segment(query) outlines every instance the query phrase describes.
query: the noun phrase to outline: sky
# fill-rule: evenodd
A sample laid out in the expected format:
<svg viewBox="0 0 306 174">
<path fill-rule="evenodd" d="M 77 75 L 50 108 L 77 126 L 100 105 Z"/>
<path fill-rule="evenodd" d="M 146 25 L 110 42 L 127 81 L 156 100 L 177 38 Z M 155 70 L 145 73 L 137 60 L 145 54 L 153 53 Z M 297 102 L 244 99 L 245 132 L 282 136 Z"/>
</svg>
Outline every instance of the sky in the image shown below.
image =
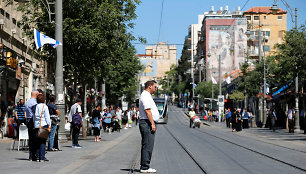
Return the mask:
<svg viewBox="0 0 306 174">
<path fill-rule="evenodd" d="M 216 12 L 222 5 L 223 9 L 227 4 L 230 11 L 236 10 L 239 5 L 242 11 L 244 11 L 256 6 L 272 6 L 275 0 L 142 0 L 142 3 L 136 8 L 137 19 L 133 22 L 136 24 L 134 29 L 130 31 L 138 38 L 140 36 L 146 38 L 148 44 L 155 44 L 159 41 L 162 42 L 166 42 L 169 44 L 177 44 L 178 55 L 176 59 L 180 58 L 185 38 L 188 33 L 188 26 L 192 24 L 196 24 L 198 15 L 208 11 L 214 6 Z M 283 0 L 287 2 L 293 11 L 296 7 L 298 11 L 298 26 L 305 24 L 306 18 L 306 0 Z M 135 40 L 134 44 L 138 54 L 145 54 L 145 45 L 139 43 Z M 287 30 L 290 30 L 294 25 L 294 24 L 288 11 L 287 16 Z M 279 8 L 289 11 L 281 0 L 277 0 L 277 4 Z M 163 6 L 162 20 L 161 20 L 162 2 L 164 1 Z M 160 36 L 158 35 L 160 30 Z M 160 20 L 161 22 L 161 28 L 160 25 Z"/>
</svg>

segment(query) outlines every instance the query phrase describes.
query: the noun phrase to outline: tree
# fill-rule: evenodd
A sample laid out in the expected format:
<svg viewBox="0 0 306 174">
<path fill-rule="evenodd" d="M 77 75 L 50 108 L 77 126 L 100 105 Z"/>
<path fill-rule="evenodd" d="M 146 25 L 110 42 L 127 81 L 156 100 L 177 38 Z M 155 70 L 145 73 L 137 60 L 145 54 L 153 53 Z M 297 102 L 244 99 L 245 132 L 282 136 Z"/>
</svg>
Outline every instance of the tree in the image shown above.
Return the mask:
<svg viewBox="0 0 306 174">
<path fill-rule="evenodd" d="M 212 84 L 211 80 L 210 82 L 202 81 L 204 82 L 200 82 L 197 86 L 195 90 L 196 95 L 200 94 L 201 98 L 203 99 L 208 98 L 212 98 Z M 214 94 L 214 98 L 216 98 L 216 97 L 219 93 L 219 89 L 217 84 L 215 85 L 213 85 Z"/>
<path fill-rule="evenodd" d="M 135 84 L 135 76 L 141 67 L 139 62 L 135 54 L 135 49 L 131 43 L 135 38 L 128 30 L 133 28 L 132 20 L 136 18 L 135 10 L 140 1 L 138 0 L 94 0 L 90 1 L 84 0 L 65 0 L 63 3 L 63 28 L 64 36 L 63 40 L 64 52 L 64 72 L 65 84 L 67 87 L 72 85 L 75 91 L 77 86 L 92 82 L 94 78 L 103 79 L 105 80 L 109 90 L 107 95 L 109 100 L 114 101 L 128 91 L 127 89 Z M 50 37 L 54 37 L 56 23 L 49 23 L 49 16 L 42 0 L 32 0 L 27 3 L 21 5 L 17 8 L 25 14 L 19 22 L 29 39 L 33 37 L 33 26 Z M 55 53 L 54 49 L 48 46 L 36 55 L 37 57 L 54 61 Z"/>
<path fill-rule="evenodd" d="M 275 45 L 278 51 L 274 55 L 269 58 L 270 77 L 273 82 L 277 84 L 285 84 L 289 82 L 287 81 L 293 80 L 298 75 L 300 79 L 305 80 L 306 71 L 305 66 L 306 68 L 306 29 L 304 24 L 298 29 L 292 29 L 286 32 L 285 31 L 284 43 Z"/>
</svg>

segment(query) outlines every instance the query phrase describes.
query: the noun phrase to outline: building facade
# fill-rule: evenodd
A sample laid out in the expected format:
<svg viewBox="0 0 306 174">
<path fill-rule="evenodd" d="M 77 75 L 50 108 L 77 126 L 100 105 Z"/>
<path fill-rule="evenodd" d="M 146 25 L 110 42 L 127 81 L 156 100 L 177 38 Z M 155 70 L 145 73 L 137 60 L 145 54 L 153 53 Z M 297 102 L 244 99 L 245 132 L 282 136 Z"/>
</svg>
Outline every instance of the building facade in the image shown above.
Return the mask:
<svg viewBox="0 0 306 174">
<path fill-rule="evenodd" d="M 229 76 L 233 77 L 238 75 L 238 71 L 245 60 L 246 55 L 245 55 L 247 47 L 247 38 L 245 34 L 247 29 L 247 25 L 246 18 L 242 15 L 244 14 L 240 11 L 240 7 L 238 7 L 237 11 L 230 12 L 227 5 L 223 11 L 223 7 L 220 7 L 221 10 L 215 11 L 213 6 L 210 11 L 204 13 L 204 18 L 202 22 L 201 36 L 198 48 L 198 56 L 204 59 L 203 80 L 207 81 L 211 81 L 211 76 L 218 81 L 220 81 L 219 76 L 219 57 L 221 62 L 221 80 L 222 82 Z"/>
<path fill-rule="evenodd" d="M 247 20 L 248 26 L 249 31 L 250 29 L 250 36 L 248 40 L 248 52 L 249 56 L 255 59 L 259 59 L 259 31 L 263 32 L 261 35 L 262 41 L 262 48 L 261 55 L 265 54 L 268 55 L 275 51 L 275 44 L 283 42 L 284 31 L 287 31 L 287 12 L 281 9 L 275 14 L 273 14 L 269 7 L 254 7 L 245 11 L 244 14 Z"/>
<path fill-rule="evenodd" d="M 48 62 L 38 59 L 33 56 L 34 51 L 32 48 L 33 39 L 26 38 L 22 30 L 18 24 L 18 22 L 22 17 L 23 14 L 17 10 L 18 3 L 26 3 L 24 2 L 20 2 L 12 1 L 12 4 L 7 5 L 5 1 L 0 0 L 0 75 L 0 105 L 2 118 L 6 119 L 14 116 L 12 112 L 7 112 L 9 107 L 16 105 L 20 98 L 26 101 L 31 98 L 31 91 L 34 89 L 41 89 L 53 93 L 51 86 L 52 86 L 52 80 L 47 81 L 48 67 Z M 7 121 L 4 119 L 5 126 L 7 126 Z"/>
<path fill-rule="evenodd" d="M 170 70 L 170 69 L 172 65 L 176 65 L 177 61 L 177 50 L 176 45 L 169 45 L 165 42 L 160 42 L 156 45 L 148 46 L 146 46 L 145 50 L 146 48 L 145 54 L 139 54 L 138 56 L 142 65 L 144 67 L 140 77 L 140 81 L 142 84 L 149 80 L 153 79 L 157 81 L 158 81 L 165 77 L 166 75 L 165 73 Z"/>
</svg>

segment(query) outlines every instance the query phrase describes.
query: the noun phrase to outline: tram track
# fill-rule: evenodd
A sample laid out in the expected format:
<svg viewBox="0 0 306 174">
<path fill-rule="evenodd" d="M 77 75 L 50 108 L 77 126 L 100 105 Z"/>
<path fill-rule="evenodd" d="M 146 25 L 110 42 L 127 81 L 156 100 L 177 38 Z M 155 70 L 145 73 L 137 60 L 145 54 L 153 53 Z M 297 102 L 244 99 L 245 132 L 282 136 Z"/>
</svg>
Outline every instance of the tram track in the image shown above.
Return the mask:
<svg viewBox="0 0 306 174">
<path fill-rule="evenodd" d="M 203 134 L 205 134 L 207 135 L 223 141 L 236 146 L 244 149 L 251 152 L 259 155 L 270 159 L 280 163 L 291 167 L 301 171 L 306 172 L 306 169 L 300 167 L 293 164 L 287 162 L 283 160 L 281 160 L 275 157 L 268 155 L 265 154 L 261 152 L 250 148 L 234 142 L 221 137 L 215 135 L 204 131 L 200 129 L 193 129 L 191 130 L 197 131 Z M 298 152 L 300 152 L 294 149 L 288 148 L 287 148 L 283 146 L 278 146 L 284 148 L 288 150 L 292 150 Z M 184 122 L 181 120 L 177 118 L 176 119 L 182 124 L 187 125 L 186 122 Z M 270 143 L 270 144 L 275 145 L 275 144 Z M 305 153 L 304 151 L 301 152 Z M 188 119 L 185 117 L 184 117 L 184 118 Z M 184 112 L 183 114 L 185 115 Z M 267 142 L 262 142 L 265 143 Z M 268 142 L 267 144 L 269 144 Z"/>
<path fill-rule="evenodd" d="M 136 166 L 139 162 L 141 151 L 141 147 L 139 147 L 141 146 L 137 147 L 137 150 L 133 157 L 130 165 L 128 174 L 131 174 L 137 171 L 136 168 Z"/>
<path fill-rule="evenodd" d="M 170 135 L 179 145 L 188 155 L 192 160 L 199 168 L 204 174 L 208 174 L 208 171 L 200 164 L 199 160 L 197 160 L 194 154 L 191 154 L 193 153 L 189 150 L 188 149 L 176 136 L 172 133 L 166 125 L 162 127 L 166 128 L 165 129 Z"/>
</svg>

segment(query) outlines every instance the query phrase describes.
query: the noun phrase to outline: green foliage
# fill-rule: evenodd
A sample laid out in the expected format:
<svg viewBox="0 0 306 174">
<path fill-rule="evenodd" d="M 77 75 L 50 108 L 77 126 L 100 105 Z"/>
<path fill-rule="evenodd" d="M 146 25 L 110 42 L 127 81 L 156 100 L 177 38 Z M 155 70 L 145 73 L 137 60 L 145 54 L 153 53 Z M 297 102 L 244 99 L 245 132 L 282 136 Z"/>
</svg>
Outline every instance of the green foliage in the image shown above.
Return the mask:
<svg viewBox="0 0 306 174">
<path fill-rule="evenodd" d="M 135 55 L 135 49 L 130 42 L 136 39 L 128 30 L 133 28 L 134 24 L 130 22 L 136 18 L 135 10 L 140 1 L 138 0 L 65 0 L 63 3 L 63 37 L 64 59 L 64 70 L 65 85 L 70 86 L 74 81 L 74 85 L 89 83 L 93 80 L 95 76 L 105 80 L 109 91 L 107 94 L 108 99 L 114 100 L 126 93 L 132 94 L 128 89 L 135 85 L 135 76 L 141 68 L 138 58 Z M 37 28 L 39 31 L 43 31 L 48 36 L 55 38 L 55 23 L 49 23 L 49 17 L 42 0 L 32 0 L 18 8 L 25 14 L 19 22 L 29 39 L 33 37 L 33 27 Z M 46 45 L 39 53 L 38 57 L 52 60 L 55 56 L 55 50 Z M 143 42 L 145 42 L 145 38 L 138 38 Z"/>
<path fill-rule="evenodd" d="M 195 90 L 196 95 L 200 94 L 200 95 L 202 99 L 207 98 L 212 98 L 212 82 L 210 81 L 211 82 L 207 82 L 203 81 L 205 82 L 200 82 L 197 86 Z M 217 97 L 219 94 L 219 87 L 218 89 L 219 85 L 218 84 L 214 84 L 213 86 L 214 94 L 214 98 L 218 98 Z"/>
<path fill-rule="evenodd" d="M 240 102 L 244 100 L 244 93 L 240 91 L 236 91 L 238 90 L 234 91 L 233 92 L 233 93 L 229 95 L 229 98 L 235 101 L 236 102 Z"/>
</svg>

